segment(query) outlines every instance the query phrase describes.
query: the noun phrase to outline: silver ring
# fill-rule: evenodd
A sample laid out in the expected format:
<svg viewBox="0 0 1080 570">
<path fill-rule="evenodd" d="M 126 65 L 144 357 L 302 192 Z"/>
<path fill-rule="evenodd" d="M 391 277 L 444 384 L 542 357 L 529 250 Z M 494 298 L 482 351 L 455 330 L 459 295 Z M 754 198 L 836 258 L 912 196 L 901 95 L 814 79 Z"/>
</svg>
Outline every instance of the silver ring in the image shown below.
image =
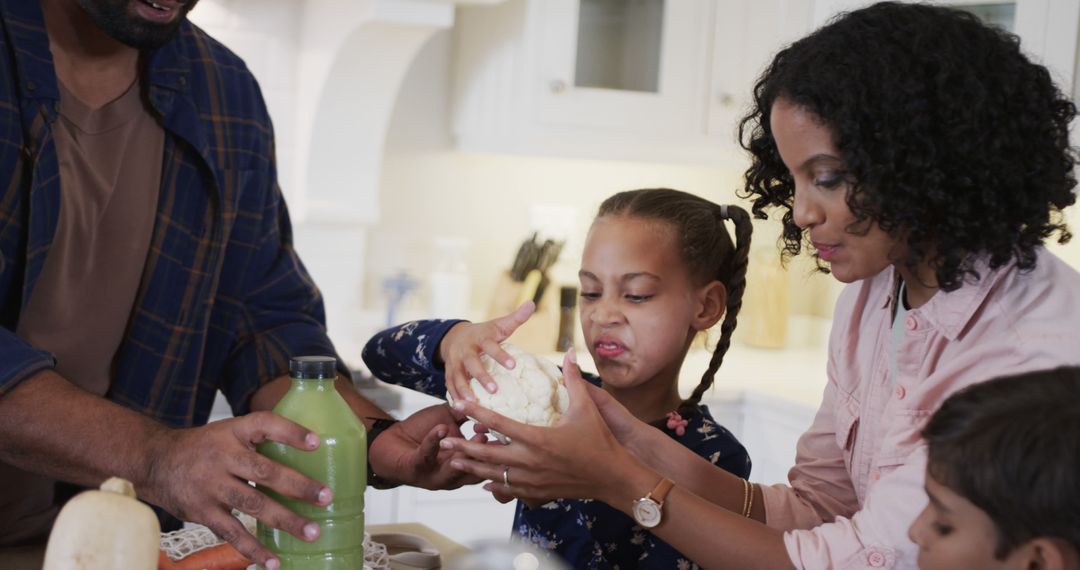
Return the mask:
<svg viewBox="0 0 1080 570">
<path fill-rule="evenodd" d="M 502 475 L 504 486 L 508 489 L 511 485 L 509 478 L 509 471 L 510 467 L 508 466 L 504 468 Z"/>
</svg>

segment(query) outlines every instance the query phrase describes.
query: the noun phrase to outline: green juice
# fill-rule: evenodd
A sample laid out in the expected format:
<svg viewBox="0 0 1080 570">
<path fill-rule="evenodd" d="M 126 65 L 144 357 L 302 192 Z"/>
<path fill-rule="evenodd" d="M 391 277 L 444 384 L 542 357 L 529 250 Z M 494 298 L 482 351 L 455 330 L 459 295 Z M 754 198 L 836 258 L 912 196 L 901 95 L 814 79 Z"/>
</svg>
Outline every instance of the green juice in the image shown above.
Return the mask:
<svg viewBox="0 0 1080 570">
<path fill-rule="evenodd" d="M 290 361 L 291 388 L 274 409 L 275 413 L 302 425 L 320 437 L 321 445 L 315 451 L 305 451 L 269 440 L 256 446 L 259 453 L 328 486 L 333 492 L 333 502 L 325 507 L 285 497 L 268 488 L 260 487 L 269 497 L 296 513 L 318 523 L 322 532 L 315 542 L 306 542 L 284 531 L 259 522 L 257 528 L 257 538 L 280 558 L 282 570 L 357 570 L 363 567 L 364 513 L 364 491 L 366 487 L 366 431 L 362 424 L 335 388 L 336 362 L 333 357 L 298 357 Z"/>
</svg>

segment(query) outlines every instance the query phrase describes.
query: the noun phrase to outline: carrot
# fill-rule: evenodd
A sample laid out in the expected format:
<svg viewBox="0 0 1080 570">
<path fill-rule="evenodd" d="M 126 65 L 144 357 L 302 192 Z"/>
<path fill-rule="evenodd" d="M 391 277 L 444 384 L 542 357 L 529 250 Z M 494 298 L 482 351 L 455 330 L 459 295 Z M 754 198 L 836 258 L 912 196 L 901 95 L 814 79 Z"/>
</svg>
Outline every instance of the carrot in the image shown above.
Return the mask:
<svg viewBox="0 0 1080 570">
<path fill-rule="evenodd" d="M 159 556 L 158 570 L 244 570 L 253 563 L 245 557 L 230 544 L 224 543 L 213 547 L 198 551 L 174 562 L 162 551 Z"/>
<path fill-rule="evenodd" d="M 159 557 L 158 566 L 157 570 L 175 570 L 177 566 L 175 562 L 169 558 L 167 554 L 163 551 L 159 551 Z"/>
</svg>

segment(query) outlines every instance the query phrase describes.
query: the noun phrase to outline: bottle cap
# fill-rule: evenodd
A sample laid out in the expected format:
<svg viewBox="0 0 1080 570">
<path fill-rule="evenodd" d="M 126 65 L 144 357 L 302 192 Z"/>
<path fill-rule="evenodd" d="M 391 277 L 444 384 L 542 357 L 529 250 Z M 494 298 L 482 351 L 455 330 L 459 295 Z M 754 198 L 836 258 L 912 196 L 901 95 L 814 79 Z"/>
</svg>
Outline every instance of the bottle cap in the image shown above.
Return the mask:
<svg viewBox="0 0 1080 570">
<path fill-rule="evenodd" d="M 573 286 L 564 286 L 560 288 L 560 307 L 565 308 L 572 308 L 576 307 L 577 297 L 577 288 Z"/>
<path fill-rule="evenodd" d="M 336 358 L 329 356 L 299 356 L 290 359 L 289 367 L 290 377 L 300 379 L 331 379 L 337 377 Z"/>
</svg>

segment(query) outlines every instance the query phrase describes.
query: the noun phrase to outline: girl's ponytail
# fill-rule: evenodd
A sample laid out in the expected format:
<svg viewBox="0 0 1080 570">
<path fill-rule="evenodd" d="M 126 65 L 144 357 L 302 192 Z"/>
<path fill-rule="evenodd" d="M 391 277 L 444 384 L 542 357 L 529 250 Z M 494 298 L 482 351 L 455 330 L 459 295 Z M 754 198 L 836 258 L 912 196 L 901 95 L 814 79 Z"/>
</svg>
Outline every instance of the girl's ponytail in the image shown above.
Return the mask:
<svg viewBox="0 0 1080 570">
<path fill-rule="evenodd" d="M 746 285 L 746 279 L 752 231 L 752 224 L 749 214 L 738 206 L 721 206 L 717 212 L 718 224 L 723 224 L 723 219 L 730 219 L 735 227 L 735 246 L 730 256 L 723 261 L 717 272 L 727 291 L 726 311 L 721 326 L 721 335 L 715 348 L 708 367 L 691 396 L 680 405 L 679 413 L 685 416 L 693 412 L 699 403 L 704 393 L 714 382 L 715 376 L 731 343 L 731 338 L 736 326 L 738 313 L 741 308 Z"/>
</svg>

